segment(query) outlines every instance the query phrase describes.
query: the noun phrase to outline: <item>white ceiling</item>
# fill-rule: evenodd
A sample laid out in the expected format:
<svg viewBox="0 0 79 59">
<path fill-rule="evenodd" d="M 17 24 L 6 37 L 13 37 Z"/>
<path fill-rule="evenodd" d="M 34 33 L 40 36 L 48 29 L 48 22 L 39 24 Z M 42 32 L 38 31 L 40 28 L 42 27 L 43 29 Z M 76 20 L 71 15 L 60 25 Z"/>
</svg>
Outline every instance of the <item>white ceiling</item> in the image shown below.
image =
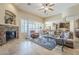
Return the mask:
<svg viewBox="0 0 79 59">
<path fill-rule="evenodd" d="M 54 10 L 55 11 L 51 11 L 46 14 L 41 10 L 37 10 L 41 8 L 42 4 L 40 3 L 31 3 L 31 5 L 29 5 L 26 3 L 15 3 L 14 5 L 18 8 L 26 12 L 30 12 L 31 13 L 39 16 L 45 18 L 43 17 L 47 17 L 61 13 L 70 7 L 76 4 L 72 3 L 57 3 L 52 7 Z"/>
</svg>

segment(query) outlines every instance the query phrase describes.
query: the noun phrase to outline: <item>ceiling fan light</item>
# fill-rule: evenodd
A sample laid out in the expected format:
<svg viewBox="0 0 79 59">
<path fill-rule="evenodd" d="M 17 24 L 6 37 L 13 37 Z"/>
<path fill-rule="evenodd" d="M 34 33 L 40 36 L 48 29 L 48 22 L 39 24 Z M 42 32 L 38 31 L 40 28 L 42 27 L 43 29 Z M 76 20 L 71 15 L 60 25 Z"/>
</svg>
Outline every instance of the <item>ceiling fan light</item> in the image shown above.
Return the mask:
<svg viewBox="0 0 79 59">
<path fill-rule="evenodd" d="M 44 6 L 40 7 L 43 8 L 44 8 Z"/>
<path fill-rule="evenodd" d="M 47 6 L 46 8 L 45 6 L 45 10 L 48 10 Z"/>
</svg>

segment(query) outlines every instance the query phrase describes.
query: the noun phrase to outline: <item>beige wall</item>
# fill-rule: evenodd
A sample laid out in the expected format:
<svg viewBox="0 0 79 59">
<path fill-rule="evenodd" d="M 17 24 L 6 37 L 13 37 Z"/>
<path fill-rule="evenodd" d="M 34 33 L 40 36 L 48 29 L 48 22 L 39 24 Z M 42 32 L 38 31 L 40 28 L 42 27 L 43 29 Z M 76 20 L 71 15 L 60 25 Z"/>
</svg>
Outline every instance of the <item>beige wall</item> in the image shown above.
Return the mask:
<svg viewBox="0 0 79 59">
<path fill-rule="evenodd" d="M 46 18 L 46 21 L 49 21 L 58 20 L 58 21 L 62 19 L 62 14 L 56 14 L 58 15 L 54 15 L 50 17 Z"/>
<path fill-rule="evenodd" d="M 4 19 L 5 11 L 4 12 L 5 9 L 3 4 L 0 4 L 0 24 L 3 24 L 4 23 Z"/>
<path fill-rule="evenodd" d="M 79 15 L 79 4 L 77 4 L 69 8 L 63 12 L 62 11 L 62 15 L 63 17 L 68 16 L 72 16 Z"/>
<path fill-rule="evenodd" d="M 5 3 L 7 4 L 0 4 L 0 24 L 5 24 L 4 19 L 5 14 L 5 10 L 8 10 L 12 12 L 16 15 L 16 25 L 18 25 L 19 27 L 19 34 L 20 32 L 19 37 L 21 38 L 25 38 L 26 34 L 27 33 L 21 33 L 20 31 L 20 20 L 23 18 L 28 19 L 26 18 L 31 19 L 33 20 L 31 21 L 35 20 L 35 21 L 43 23 L 43 19 L 39 17 L 33 15 L 22 11 L 17 9 L 13 4 L 9 4 Z"/>
<path fill-rule="evenodd" d="M 17 17 L 16 18 L 18 21 L 18 14 L 16 8 L 11 4 L 0 4 L 0 24 L 5 24 L 4 19 L 5 14 L 5 10 L 9 10 L 13 12 Z M 17 26 L 19 23 L 16 23 Z"/>
</svg>

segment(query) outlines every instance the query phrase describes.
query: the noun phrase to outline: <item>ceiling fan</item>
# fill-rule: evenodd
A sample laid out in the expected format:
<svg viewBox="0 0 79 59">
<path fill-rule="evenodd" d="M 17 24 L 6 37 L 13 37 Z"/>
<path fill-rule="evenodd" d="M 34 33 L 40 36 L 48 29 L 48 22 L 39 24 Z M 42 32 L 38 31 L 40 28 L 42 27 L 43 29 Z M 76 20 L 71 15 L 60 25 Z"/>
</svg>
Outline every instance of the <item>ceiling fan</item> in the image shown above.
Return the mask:
<svg viewBox="0 0 79 59">
<path fill-rule="evenodd" d="M 45 14 L 46 13 L 49 11 L 53 11 L 54 9 L 51 7 L 55 5 L 56 4 L 46 3 L 42 3 L 42 5 L 40 9 L 38 10 L 43 10 Z"/>
</svg>

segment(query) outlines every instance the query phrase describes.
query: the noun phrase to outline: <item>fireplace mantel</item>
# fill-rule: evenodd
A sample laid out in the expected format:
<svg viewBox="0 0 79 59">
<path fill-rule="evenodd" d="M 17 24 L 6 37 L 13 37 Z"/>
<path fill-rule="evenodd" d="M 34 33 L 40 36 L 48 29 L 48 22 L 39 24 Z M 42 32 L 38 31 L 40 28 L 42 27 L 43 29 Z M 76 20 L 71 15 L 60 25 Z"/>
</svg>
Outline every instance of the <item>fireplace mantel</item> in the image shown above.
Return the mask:
<svg viewBox="0 0 79 59">
<path fill-rule="evenodd" d="M 1 27 L 1 25 L 4 26 L 9 26 L 14 27 L 12 26 L 19 27 L 18 25 L 8 24 L 0 24 Z"/>
</svg>

